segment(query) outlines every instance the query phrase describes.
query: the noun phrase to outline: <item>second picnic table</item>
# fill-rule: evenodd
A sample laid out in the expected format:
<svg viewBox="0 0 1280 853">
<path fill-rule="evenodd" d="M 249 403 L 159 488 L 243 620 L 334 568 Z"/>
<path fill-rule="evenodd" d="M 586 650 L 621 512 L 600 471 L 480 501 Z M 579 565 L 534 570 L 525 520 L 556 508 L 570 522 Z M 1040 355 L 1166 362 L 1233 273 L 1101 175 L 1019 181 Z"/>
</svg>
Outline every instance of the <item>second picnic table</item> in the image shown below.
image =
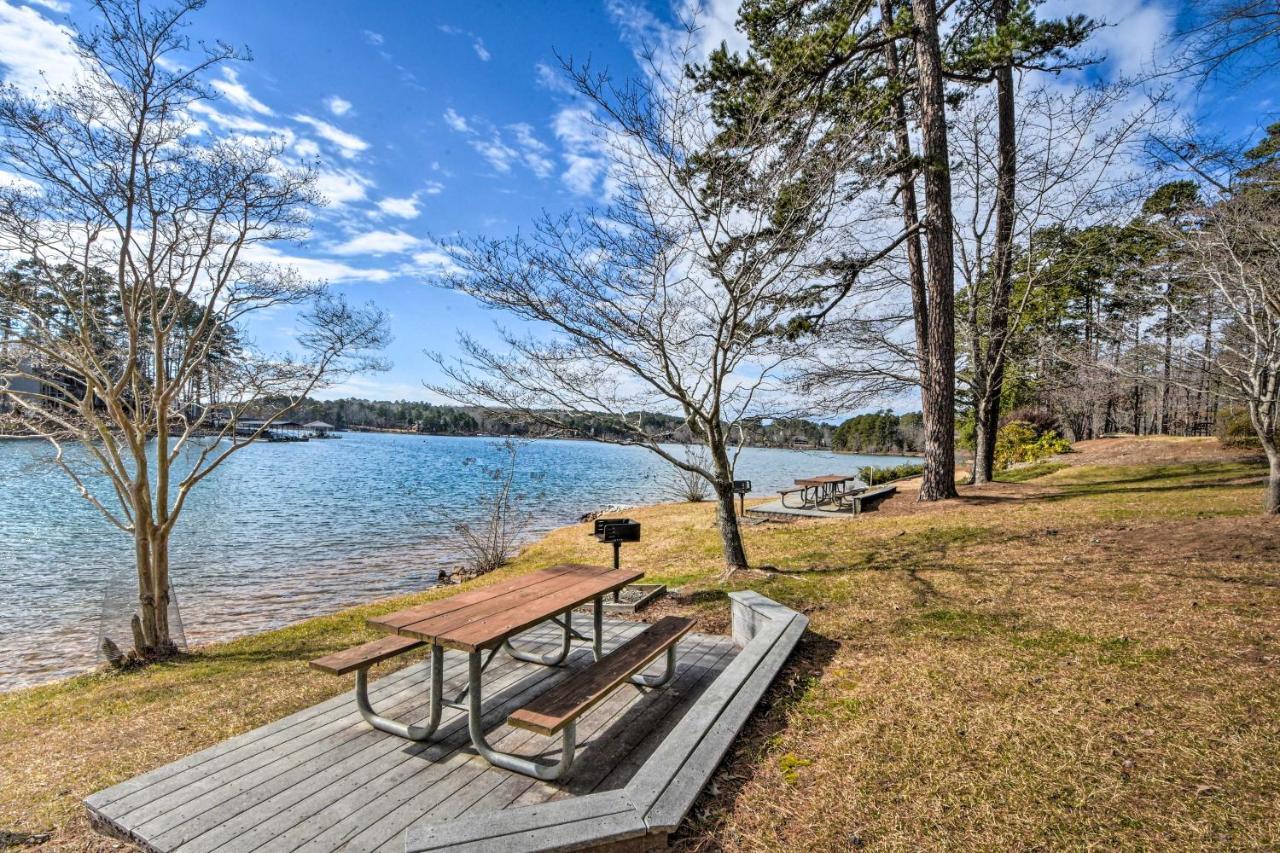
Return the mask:
<svg viewBox="0 0 1280 853">
<path fill-rule="evenodd" d="M 580 564 L 565 564 L 368 620 L 371 626 L 395 634 L 418 639 L 431 644 L 431 727 L 439 721 L 442 703 L 461 708 L 460 704 L 442 701 L 443 648 L 465 651 L 469 657 L 466 712 L 471 739 L 478 752 L 491 764 L 528 775 L 543 776 L 540 767 L 526 758 L 494 750 L 485 739 L 482 722 L 482 674 L 501 647 L 518 660 L 553 667 L 567 659 L 573 639 L 590 640 L 596 661 L 602 657 L 602 617 L 604 596 L 644 577 L 644 572 Z M 561 648 L 543 655 L 521 650 L 511 644 L 512 637 L 550 619 L 563 629 Z M 572 628 L 572 610 L 593 601 L 593 634 L 588 638 Z"/>
</svg>

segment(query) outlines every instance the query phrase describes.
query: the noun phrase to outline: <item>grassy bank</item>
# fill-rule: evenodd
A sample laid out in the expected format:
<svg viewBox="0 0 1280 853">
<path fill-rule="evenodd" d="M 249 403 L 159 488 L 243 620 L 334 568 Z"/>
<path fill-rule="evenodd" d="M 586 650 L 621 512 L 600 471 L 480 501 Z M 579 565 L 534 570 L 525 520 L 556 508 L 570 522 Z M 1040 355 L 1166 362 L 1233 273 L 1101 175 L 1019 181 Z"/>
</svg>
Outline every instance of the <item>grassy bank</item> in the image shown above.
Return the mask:
<svg viewBox="0 0 1280 853">
<path fill-rule="evenodd" d="M 727 630 L 727 590 L 750 586 L 811 616 L 811 632 L 681 832 L 688 849 L 1150 848 L 1189 847 L 1273 848 L 1280 844 L 1280 549 L 1275 522 L 1258 516 L 1261 467 L 1220 453 L 1211 439 L 1092 442 L 1064 462 L 1019 470 L 1006 481 L 934 507 L 916 504 L 909 484 L 879 511 L 853 520 L 754 525 L 745 531 L 757 570 L 719 585 L 718 540 L 711 505 L 658 506 L 634 512 L 645 525 L 644 541 L 624 550 L 624 562 L 682 590 L 648 617 L 675 610 L 699 616 L 702 631 Z M 444 591 L 367 606 L 208 649 L 166 665 L 134 673 L 93 675 L 0 697 L 0 832 L 52 833 L 51 846 L 109 849 L 86 827 L 80 797 L 347 689 L 347 682 L 310 673 L 305 660 L 372 636 L 363 619 Z M 556 531 L 483 583 L 564 560 L 603 561 L 608 556 L 581 525 Z"/>
</svg>

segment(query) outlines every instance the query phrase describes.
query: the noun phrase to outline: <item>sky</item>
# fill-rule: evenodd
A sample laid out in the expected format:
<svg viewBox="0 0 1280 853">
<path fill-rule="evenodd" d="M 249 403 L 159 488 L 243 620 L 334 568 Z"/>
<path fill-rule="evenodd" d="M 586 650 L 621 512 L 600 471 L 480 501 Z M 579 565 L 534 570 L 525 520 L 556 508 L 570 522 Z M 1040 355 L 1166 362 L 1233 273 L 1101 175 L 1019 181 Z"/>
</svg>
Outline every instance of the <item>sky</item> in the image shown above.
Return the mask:
<svg viewBox="0 0 1280 853">
<path fill-rule="evenodd" d="M 254 58 L 208 81 L 221 95 L 201 116 L 211 132 L 238 131 L 282 134 L 296 155 L 319 163 L 319 189 L 330 202 L 315 218 L 312 236 L 302 244 L 275 246 L 267 254 L 337 288 L 356 301 L 371 300 L 389 312 L 393 342 L 385 354 L 394 366 L 388 372 L 351 378 L 319 396 L 433 400 L 423 383 L 441 378 L 424 350 L 453 353 L 459 328 L 491 341 L 498 317 L 431 283 L 448 262 L 439 245 L 458 235 L 507 236 L 546 210 L 559 211 L 602 200 L 606 165 L 580 103 L 566 88 L 557 55 L 586 59 L 621 79 L 639 73 L 634 51 L 643 40 L 694 14 L 704 51 L 724 39 L 739 47 L 734 0 L 507 0 L 503 2 L 340 2 L 333 0 L 213 0 L 191 18 L 190 37 L 248 47 Z M 70 73 L 69 32 L 95 20 L 86 0 L 0 0 L 0 69 L 6 81 L 29 88 Z M 1104 78 L 1142 71 L 1186 7 L 1147 0 L 1049 0 L 1044 13 L 1081 12 L 1110 23 L 1095 42 L 1107 60 L 1089 73 Z M 1249 132 L 1280 112 L 1280 80 L 1228 81 L 1182 95 L 1186 112 L 1228 133 Z M 288 347 L 290 318 L 277 314 L 254 324 L 251 337 L 267 351 Z"/>
</svg>

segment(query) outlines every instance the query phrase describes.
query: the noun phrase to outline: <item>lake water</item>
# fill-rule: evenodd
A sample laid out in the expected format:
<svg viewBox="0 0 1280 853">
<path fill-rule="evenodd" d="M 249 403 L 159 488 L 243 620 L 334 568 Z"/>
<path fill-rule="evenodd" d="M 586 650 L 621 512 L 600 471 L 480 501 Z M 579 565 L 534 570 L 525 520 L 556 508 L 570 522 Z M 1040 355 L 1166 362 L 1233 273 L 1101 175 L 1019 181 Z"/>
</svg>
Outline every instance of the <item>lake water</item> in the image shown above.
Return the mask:
<svg viewBox="0 0 1280 853">
<path fill-rule="evenodd" d="M 339 440 L 254 444 L 238 452 L 193 491 L 172 539 L 171 574 L 188 643 L 192 645 L 269 629 L 360 602 L 421 589 L 435 583 L 439 569 L 459 563 L 453 522 L 477 516 L 476 506 L 492 486 L 481 470 L 502 461 L 495 439 L 344 432 Z M 0 441 L 0 582 L 0 690 L 46 681 L 92 667 L 107 587 L 127 596 L 135 589 L 129 537 L 108 523 L 52 464 L 49 446 L 39 440 Z M 669 467 L 647 450 L 578 441 L 544 440 L 525 443 L 519 454 L 519 490 L 538 513 L 527 533 L 531 537 L 610 504 L 635 504 L 669 500 Z M 756 494 L 775 492 L 801 475 L 833 472 L 850 473 L 865 465 L 891 465 L 907 460 L 820 452 L 748 448 L 739 457 L 737 477 L 752 480 Z"/>
</svg>

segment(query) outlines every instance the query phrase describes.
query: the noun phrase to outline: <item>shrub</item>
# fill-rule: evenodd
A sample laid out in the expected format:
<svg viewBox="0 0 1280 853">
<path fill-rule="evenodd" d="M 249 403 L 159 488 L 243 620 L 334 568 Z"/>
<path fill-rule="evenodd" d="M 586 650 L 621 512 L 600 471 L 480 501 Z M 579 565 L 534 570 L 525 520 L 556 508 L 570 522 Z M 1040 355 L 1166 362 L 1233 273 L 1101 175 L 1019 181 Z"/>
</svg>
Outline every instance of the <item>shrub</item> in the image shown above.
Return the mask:
<svg viewBox="0 0 1280 853">
<path fill-rule="evenodd" d="M 994 466 L 999 469 L 1006 469 L 1015 464 L 1036 462 L 1057 454 L 1067 452 L 1071 449 L 1071 443 L 1060 437 L 1055 430 L 1049 429 L 1042 432 L 1038 431 L 1035 425 L 1027 421 L 1015 420 L 1005 424 L 997 433 Z"/>
<path fill-rule="evenodd" d="M 1216 434 L 1221 444 L 1227 447 L 1261 450 L 1261 445 L 1251 419 L 1247 411 L 1243 409 L 1228 409 L 1219 414 L 1216 425 Z"/>
<path fill-rule="evenodd" d="M 873 486 L 894 480 L 917 476 L 923 473 L 924 465 L 919 463 L 904 463 L 896 466 L 884 467 L 868 466 L 862 470 L 861 476 L 868 486 Z"/>
</svg>

